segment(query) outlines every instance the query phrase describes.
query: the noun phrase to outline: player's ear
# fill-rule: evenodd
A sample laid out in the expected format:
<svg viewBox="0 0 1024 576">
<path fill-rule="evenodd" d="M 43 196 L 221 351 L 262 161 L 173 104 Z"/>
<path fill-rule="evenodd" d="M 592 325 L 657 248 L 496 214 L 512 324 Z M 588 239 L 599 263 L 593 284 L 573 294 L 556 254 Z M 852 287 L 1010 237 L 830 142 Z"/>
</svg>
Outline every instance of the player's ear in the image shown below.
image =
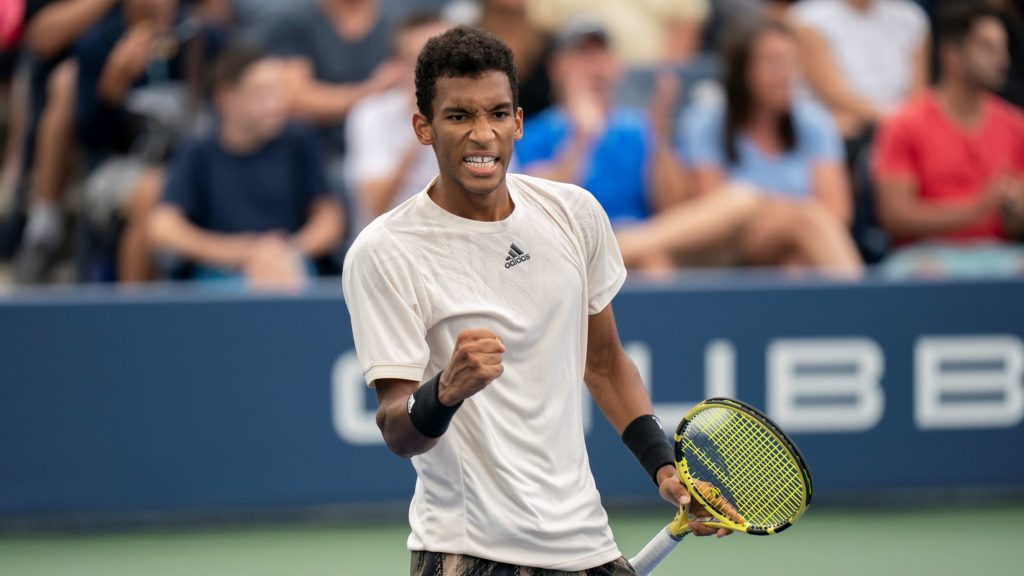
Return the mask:
<svg viewBox="0 0 1024 576">
<path fill-rule="evenodd" d="M 523 128 L 524 124 L 523 117 L 523 110 L 521 107 L 517 107 L 515 112 L 516 126 L 514 137 L 515 141 L 521 140 L 523 136 Z"/>
<path fill-rule="evenodd" d="M 429 120 L 421 112 L 415 112 L 412 118 L 413 129 L 419 142 L 424 145 L 433 145 L 433 132 Z"/>
</svg>

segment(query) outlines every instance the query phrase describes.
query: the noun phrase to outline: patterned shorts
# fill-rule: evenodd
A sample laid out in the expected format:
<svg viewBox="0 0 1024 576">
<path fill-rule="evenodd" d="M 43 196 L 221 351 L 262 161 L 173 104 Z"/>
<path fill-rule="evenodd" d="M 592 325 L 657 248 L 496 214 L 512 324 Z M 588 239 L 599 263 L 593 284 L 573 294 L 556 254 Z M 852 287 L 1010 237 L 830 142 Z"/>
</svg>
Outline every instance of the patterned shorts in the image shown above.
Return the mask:
<svg viewBox="0 0 1024 576">
<path fill-rule="evenodd" d="M 601 566 L 584 571 L 574 572 L 540 569 L 499 563 L 470 556 L 419 551 L 412 551 L 410 576 L 636 576 L 636 572 L 624 557 Z"/>
</svg>

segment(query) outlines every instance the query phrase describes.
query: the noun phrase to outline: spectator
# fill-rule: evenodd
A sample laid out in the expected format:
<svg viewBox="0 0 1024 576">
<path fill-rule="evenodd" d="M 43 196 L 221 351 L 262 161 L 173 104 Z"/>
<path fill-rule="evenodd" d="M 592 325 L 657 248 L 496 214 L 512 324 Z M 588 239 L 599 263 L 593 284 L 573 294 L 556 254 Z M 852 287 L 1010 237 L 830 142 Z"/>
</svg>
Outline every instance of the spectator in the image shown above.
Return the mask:
<svg viewBox="0 0 1024 576">
<path fill-rule="evenodd" d="M 60 205 L 71 171 L 71 160 L 73 155 L 75 94 L 78 71 L 77 61 L 70 57 L 70 50 L 77 41 L 112 10 L 118 0 L 36 0 L 28 2 L 26 8 L 25 47 L 30 56 L 27 74 L 30 80 L 27 131 L 22 142 L 27 149 L 22 162 L 30 171 L 31 197 L 26 228 L 17 262 L 17 276 L 20 281 L 35 282 L 42 280 L 55 257 L 64 235 L 64 223 Z"/>
<path fill-rule="evenodd" d="M 640 111 L 616 106 L 613 101 L 622 66 L 609 49 L 610 39 L 604 27 L 598 21 L 583 17 L 573 21 L 560 34 L 551 64 L 551 74 L 558 104 L 532 118 L 524 127 L 524 136 L 515 149 L 517 158 L 524 172 L 558 181 L 575 183 L 589 190 L 601 203 L 614 225 L 646 220 L 652 213 L 678 202 L 681 190 L 679 166 L 667 134 L 657 139 L 649 119 Z"/>
<path fill-rule="evenodd" d="M 703 25 L 710 12 L 708 0 L 529 0 L 530 16 L 541 26 L 549 30 L 559 30 L 582 14 L 588 14 L 602 23 L 609 30 L 610 44 L 615 54 L 629 66 L 651 66 L 663 62 L 684 63 L 700 50 Z"/>
<path fill-rule="evenodd" d="M 478 25 L 508 44 L 513 53 L 519 78 L 519 102 L 526 120 L 552 105 L 552 93 L 551 82 L 548 71 L 548 65 L 553 49 L 553 40 L 550 35 L 535 24 L 528 16 L 528 0 L 481 0 L 482 12 Z"/>
<path fill-rule="evenodd" d="M 850 153 L 856 153 L 876 122 L 893 112 L 909 98 L 926 87 L 928 80 L 929 37 L 927 16 L 917 4 L 910 0 L 801 0 L 792 9 L 792 18 L 796 23 L 806 78 L 815 96 L 832 111 L 840 131 L 851 146 Z"/>
<path fill-rule="evenodd" d="M 955 273 L 956 250 L 945 247 L 998 243 L 1019 234 L 1024 215 L 1024 117 L 1021 112 L 991 93 L 1003 85 L 1008 65 L 1007 34 L 998 12 L 981 4 L 956 4 L 939 17 L 941 79 L 936 88 L 913 100 L 884 125 L 876 144 L 875 173 L 879 189 L 878 200 L 881 221 L 900 246 L 922 241 L 936 243 L 937 248 L 906 249 L 887 265 L 894 269 L 905 266 L 952 266 Z M 997 259 L 999 254 L 1008 253 L 1014 269 L 1024 270 L 1019 250 L 993 248 L 983 251 Z"/>
<path fill-rule="evenodd" d="M 314 139 L 299 127 L 287 124 L 288 96 L 283 80 L 286 73 L 282 62 L 242 48 L 224 53 L 214 68 L 214 96 L 219 121 L 217 131 L 192 143 L 181 152 L 171 166 L 163 197 L 149 220 L 150 237 L 155 248 L 180 256 L 196 264 L 196 278 L 244 278 L 254 285 L 299 286 L 309 274 L 314 259 L 332 253 L 343 235 L 343 212 L 329 192 L 323 166 Z"/>
<path fill-rule="evenodd" d="M 345 149 L 341 123 L 355 104 L 366 97 L 388 90 L 398 82 L 401 72 L 397 65 L 388 61 L 392 35 L 392 24 L 386 16 L 379 0 L 320 0 L 296 9 L 274 29 L 268 42 L 269 49 L 287 58 L 287 84 L 290 89 L 293 111 L 296 117 L 313 122 L 322 127 L 323 143 L 332 160 L 340 158 Z"/>
<path fill-rule="evenodd" d="M 234 31 L 238 36 L 241 42 L 270 49 L 269 43 L 276 23 L 288 17 L 289 12 L 296 10 L 303 10 L 314 4 L 318 0 L 290 0 L 286 2 L 279 0 L 219 0 L 229 2 Z"/>
<path fill-rule="evenodd" d="M 356 204 L 359 214 L 356 220 L 359 227 L 417 193 L 437 175 L 436 159 L 431 149 L 420 144 L 410 128 L 411 119 L 416 110 L 414 79 L 416 59 L 421 49 L 431 37 L 442 33 L 449 27 L 437 14 L 410 15 L 397 30 L 394 43 L 396 58 L 402 67 L 403 74 L 398 86 L 373 98 L 364 100 L 355 106 L 346 125 L 346 138 L 351 146 L 346 158 L 346 170 L 350 187 L 356 194 Z"/>
<path fill-rule="evenodd" d="M 693 172 L 697 195 L 713 194 L 727 183 L 740 182 L 755 187 L 763 198 L 755 218 L 747 223 L 738 244 L 739 262 L 760 265 L 802 265 L 843 272 L 856 272 L 863 266 L 845 226 L 850 222 L 851 202 L 841 140 L 828 114 L 813 104 L 793 98 L 797 73 L 796 44 L 787 26 L 772 20 L 762 20 L 734 27 L 727 36 L 723 52 L 725 102 L 695 102 L 684 113 L 682 128 L 682 152 Z"/>
<path fill-rule="evenodd" d="M 559 37 L 551 68 L 558 103 L 525 124 L 523 138 L 516 150 L 517 158 L 526 172 L 583 186 L 596 196 L 615 225 L 625 264 L 632 268 L 659 272 L 674 267 L 676 262 L 708 262 L 703 253 L 708 245 L 727 241 L 756 210 L 756 196 L 739 186 L 728 187 L 720 193 L 680 205 L 687 191 L 681 169 L 672 147 L 671 114 L 679 88 L 672 75 L 658 76 L 648 117 L 638 111 L 612 105 L 620 64 L 609 50 L 607 33 L 599 23 L 584 17 L 571 22 Z"/>
</svg>

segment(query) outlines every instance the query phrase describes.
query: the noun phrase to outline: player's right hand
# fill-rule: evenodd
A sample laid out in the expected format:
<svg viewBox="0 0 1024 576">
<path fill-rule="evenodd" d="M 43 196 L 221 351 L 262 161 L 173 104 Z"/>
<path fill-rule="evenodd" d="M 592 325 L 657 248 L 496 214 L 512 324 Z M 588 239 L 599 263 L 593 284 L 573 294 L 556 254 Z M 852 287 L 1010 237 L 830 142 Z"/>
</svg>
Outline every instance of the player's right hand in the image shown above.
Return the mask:
<svg viewBox="0 0 1024 576">
<path fill-rule="evenodd" d="M 448 406 L 453 406 L 482 390 L 503 373 L 502 355 L 505 351 L 505 347 L 500 337 L 486 329 L 471 329 L 460 332 L 450 362 L 441 375 L 438 394 L 441 403 Z"/>
</svg>

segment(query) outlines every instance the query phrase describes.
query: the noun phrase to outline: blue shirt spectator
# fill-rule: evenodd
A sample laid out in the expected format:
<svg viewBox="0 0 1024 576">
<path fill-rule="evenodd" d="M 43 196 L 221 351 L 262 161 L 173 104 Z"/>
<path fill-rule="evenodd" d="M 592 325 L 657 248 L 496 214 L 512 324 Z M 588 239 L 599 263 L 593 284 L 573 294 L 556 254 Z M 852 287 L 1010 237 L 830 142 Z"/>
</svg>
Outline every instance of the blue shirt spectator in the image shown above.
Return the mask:
<svg viewBox="0 0 1024 576">
<path fill-rule="evenodd" d="M 290 233 L 296 232 L 307 222 L 311 204 L 316 199 L 327 195 L 329 190 L 323 165 L 315 141 L 308 131 L 292 125 L 260 149 L 246 155 L 239 155 L 226 150 L 221 146 L 215 133 L 192 142 L 181 151 L 171 166 L 165 190 L 164 202 L 179 208 L 192 223 L 206 230 L 226 234 L 280 231 Z"/>
<path fill-rule="evenodd" d="M 595 143 L 589 160 L 576 182 L 595 196 L 607 213 L 613 223 L 643 220 L 649 217 L 651 212 L 647 195 L 646 169 L 652 153 L 653 137 L 645 116 L 639 111 L 618 106 L 611 111 L 604 132 Z M 528 120 L 525 125 L 523 138 L 516 146 L 517 162 L 527 172 L 530 164 L 552 160 L 570 134 L 571 122 L 562 107 L 552 107 Z"/>
<path fill-rule="evenodd" d="M 802 199 L 810 198 L 813 194 L 811 178 L 814 165 L 820 161 L 842 162 L 844 155 L 842 140 L 830 115 L 822 108 L 810 102 L 798 100 L 792 105 L 792 114 L 796 132 L 796 147 L 791 151 L 779 154 L 765 152 L 747 136 L 740 134 L 737 141 L 738 161 L 731 165 L 728 161 L 724 145 L 725 123 L 725 106 L 718 102 L 697 102 L 689 106 L 683 113 L 679 130 L 681 137 L 680 153 L 690 166 L 696 168 L 715 168 L 727 174 L 730 180 L 738 180 L 752 185 L 768 193 Z"/>
</svg>

